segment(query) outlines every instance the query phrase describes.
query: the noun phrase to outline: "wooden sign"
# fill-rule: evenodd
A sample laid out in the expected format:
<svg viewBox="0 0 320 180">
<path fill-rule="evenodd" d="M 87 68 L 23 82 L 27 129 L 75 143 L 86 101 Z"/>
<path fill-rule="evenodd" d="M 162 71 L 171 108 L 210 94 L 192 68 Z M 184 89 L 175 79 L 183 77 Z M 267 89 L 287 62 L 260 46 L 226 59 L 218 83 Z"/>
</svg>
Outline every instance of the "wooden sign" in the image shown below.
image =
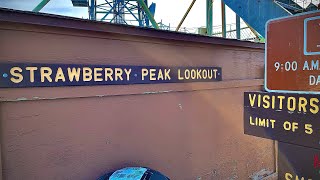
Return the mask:
<svg viewBox="0 0 320 180">
<path fill-rule="evenodd" d="M 281 93 L 250 92 L 244 92 L 244 134 L 266 138 L 299 145 L 320 149 L 320 95 L 287 94 Z"/>
<path fill-rule="evenodd" d="M 95 65 L 73 64 L 49 64 L 7 63 L 5 64 L 0 64 L 0 87 L 10 88 L 19 87 L 40 87 L 63 86 L 81 86 L 104 85 L 114 85 L 137 84 L 171 83 L 198 82 L 207 82 L 222 81 L 222 71 L 220 67 L 171 67 L 149 66 L 110 65 Z"/>
<path fill-rule="evenodd" d="M 316 180 L 320 179 L 320 150 L 318 149 L 307 148 L 302 146 L 278 142 L 278 179 L 282 180 Z"/>
<path fill-rule="evenodd" d="M 320 93 L 320 16 L 320 11 L 309 13 L 305 13 L 297 16 L 293 16 L 272 20 L 267 23 L 266 31 L 267 37 L 266 45 L 265 72 L 265 89 L 270 92 L 288 92 L 311 93 Z"/>
</svg>

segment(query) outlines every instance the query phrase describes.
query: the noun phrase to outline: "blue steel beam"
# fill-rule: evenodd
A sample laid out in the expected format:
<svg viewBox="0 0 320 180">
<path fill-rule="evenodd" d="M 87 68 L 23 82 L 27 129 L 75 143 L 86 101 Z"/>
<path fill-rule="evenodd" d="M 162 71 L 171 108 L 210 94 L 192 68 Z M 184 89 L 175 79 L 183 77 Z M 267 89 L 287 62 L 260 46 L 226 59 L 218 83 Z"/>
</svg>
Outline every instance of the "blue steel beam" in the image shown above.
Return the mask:
<svg viewBox="0 0 320 180">
<path fill-rule="evenodd" d="M 96 20 L 96 13 L 95 8 L 96 4 L 96 0 L 92 0 L 90 1 L 89 10 L 89 19 L 92 20 Z"/>
<path fill-rule="evenodd" d="M 290 15 L 287 11 L 278 5 L 272 0 L 224 0 L 224 3 L 243 19 L 245 21 L 261 35 L 265 38 L 265 25 L 267 21 L 271 19 Z"/>
</svg>

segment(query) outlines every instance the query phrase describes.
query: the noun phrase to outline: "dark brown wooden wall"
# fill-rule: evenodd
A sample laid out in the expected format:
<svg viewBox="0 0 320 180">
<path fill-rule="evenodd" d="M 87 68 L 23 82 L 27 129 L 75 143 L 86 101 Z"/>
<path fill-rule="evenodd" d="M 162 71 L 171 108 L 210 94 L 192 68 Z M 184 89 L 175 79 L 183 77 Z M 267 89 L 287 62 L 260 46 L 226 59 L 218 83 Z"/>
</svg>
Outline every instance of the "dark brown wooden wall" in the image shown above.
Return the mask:
<svg viewBox="0 0 320 180">
<path fill-rule="evenodd" d="M 243 135 L 243 91 L 261 90 L 263 81 L 264 50 L 261 45 L 245 42 L 173 33 L 73 20 L 56 17 L 39 16 L 14 12 L 0 11 L 0 62 L 68 63 L 135 65 L 184 66 L 221 66 L 223 73 L 223 82 L 200 83 L 132 85 L 77 87 L 26 88 L 14 89 L 0 89 L 0 107 L 2 172 L 4 180 L 29 179 L 96 179 L 105 172 L 128 166 L 146 166 L 159 170 L 174 180 L 203 179 L 248 179 L 250 175 L 263 169 L 275 170 L 274 141 Z"/>
</svg>

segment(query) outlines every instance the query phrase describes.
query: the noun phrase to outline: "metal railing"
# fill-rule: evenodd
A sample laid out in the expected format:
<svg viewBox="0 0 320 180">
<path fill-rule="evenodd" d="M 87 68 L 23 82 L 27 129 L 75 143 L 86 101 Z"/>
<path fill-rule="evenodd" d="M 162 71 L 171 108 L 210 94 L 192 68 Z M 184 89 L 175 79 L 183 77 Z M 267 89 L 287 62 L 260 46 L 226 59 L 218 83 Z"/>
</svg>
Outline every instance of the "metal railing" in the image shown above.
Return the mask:
<svg viewBox="0 0 320 180">
<path fill-rule="evenodd" d="M 251 31 L 251 30 L 245 23 L 241 23 L 240 34 L 240 40 L 244 40 L 257 42 L 261 40 Z M 226 25 L 227 29 L 226 34 L 226 38 L 233 39 L 237 39 L 236 30 L 236 25 L 235 23 L 233 24 L 228 24 Z M 179 32 L 194 34 L 199 34 L 199 28 L 205 28 L 204 26 L 202 27 L 191 27 L 193 28 L 181 27 L 179 30 Z M 223 37 L 222 32 L 222 26 L 213 26 L 212 31 L 213 29 L 213 33 L 212 36 L 217 37 Z M 166 29 L 165 30 L 175 31 L 175 27 L 170 27 Z M 204 35 L 206 34 L 201 34 Z"/>
</svg>

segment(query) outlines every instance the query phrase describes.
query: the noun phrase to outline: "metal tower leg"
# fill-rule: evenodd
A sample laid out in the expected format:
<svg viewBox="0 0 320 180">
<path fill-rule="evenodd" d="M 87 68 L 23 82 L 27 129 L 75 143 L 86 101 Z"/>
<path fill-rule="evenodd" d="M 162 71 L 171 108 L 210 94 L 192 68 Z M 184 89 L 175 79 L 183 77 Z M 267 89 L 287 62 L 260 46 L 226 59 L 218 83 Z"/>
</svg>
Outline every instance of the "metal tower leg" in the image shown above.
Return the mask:
<svg viewBox="0 0 320 180">
<path fill-rule="evenodd" d="M 221 9 L 222 23 L 222 35 L 225 39 L 226 37 L 226 19 L 225 6 L 225 2 L 224 4 L 223 0 L 221 0 Z"/>
<path fill-rule="evenodd" d="M 241 38 L 241 33 L 240 30 L 241 32 L 240 21 L 240 16 L 236 15 L 236 36 L 239 41 Z"/>
<path fill-rule="evenodd" d="M 206 3 L 206 21 L 207 35 L 212 36 L 212 27 L 213 29 L 212 24 L 212 8 L 213 0 L 207 0 Z"/>
<path fill-rule="evenodd" d="M 152 24 L 154 28 L 159 29 L 158 25 L 155 20 L 152 14 L 147 6 L 144 2 L 143 0 L 137 0 L 137 1 L 145 12 L 148 18 L 151 22 L 151 24 Z"/>
<path fill-rule="evenodd" d="M 35 12 L 39 12 L 50 0 L 43 0 L 31 11 Z"/>
<path fill-rule="evenodd" d="M 95 13 L 96 0 L 92 0 L 90 1 L 89 10 L 89 19 L 92 20 L 96 20 L 96 11 Z"/>
</svg>

